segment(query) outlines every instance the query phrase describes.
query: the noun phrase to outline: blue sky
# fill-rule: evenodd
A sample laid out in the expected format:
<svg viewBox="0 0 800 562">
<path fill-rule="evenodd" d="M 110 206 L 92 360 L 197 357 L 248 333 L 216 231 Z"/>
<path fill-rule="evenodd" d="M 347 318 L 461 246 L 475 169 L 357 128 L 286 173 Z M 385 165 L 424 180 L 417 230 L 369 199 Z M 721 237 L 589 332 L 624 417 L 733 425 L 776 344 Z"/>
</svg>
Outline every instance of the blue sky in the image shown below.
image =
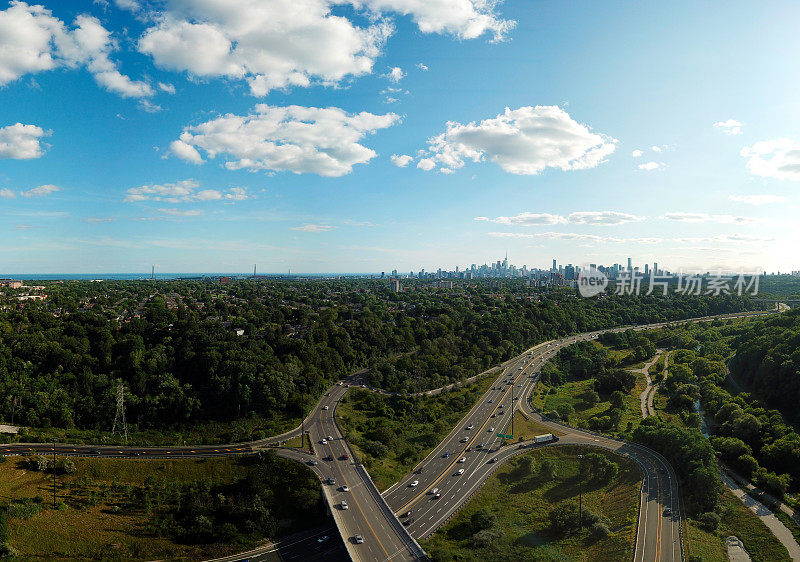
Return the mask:
<svg viewBox="0 0 800 562">
<path fill-rule="evenodd" d="M 653 262 L 671 268 L 800 270 L 794 247 L 800 236 L 797 218 L 800 171 L 800 6 L 793 2 L 507 2 L 494 5 L 470 0 L 368 0 L 332 3 L 322 0 L 242 0 L 233 10 L 222 0 L 97 1 L 0 4 L 0 272 L 148 272 L 152 263 L 161 271 L 249 271 L 256 262 L 261 272 L 365 272 L 463 267 L 508 255 L 513 264 L 546 267 L 554 257 L 565 263 Z"/>
</svg>

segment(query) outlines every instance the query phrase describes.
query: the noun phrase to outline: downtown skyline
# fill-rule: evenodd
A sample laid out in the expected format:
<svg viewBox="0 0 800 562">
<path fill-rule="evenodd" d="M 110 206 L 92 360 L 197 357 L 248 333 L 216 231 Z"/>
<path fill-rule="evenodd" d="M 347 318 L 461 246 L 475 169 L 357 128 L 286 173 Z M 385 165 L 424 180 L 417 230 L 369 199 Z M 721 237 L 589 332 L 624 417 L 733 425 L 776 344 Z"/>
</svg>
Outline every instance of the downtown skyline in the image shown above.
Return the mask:
<svg viewBox="0 0 800 562">
<path fill-rule="evenodd" d="M 334 4 L 321 0 L 286 3 L 241 2 L 235 11 L 219 0 L 203 2 L 111 0 L 91 3 L 0 2 L 0 28 L 17 30 L 0 36 L 0 82 L 0 269 L 5 273 L 145 273 L 151 270 L 197 272 L 248 271 L 255 262 L 263 272 L 335 273 L 456 269 L 482 255 L 510 254 L 529 267 L 546 267 L 554 255 L 576 263 L 617 264 L 620 254 L 642 264 L 656 260 L 666 269 L 790 271 L 800 269 L 794 258 L 800 142 L 800 62 L 787 54 L 800 48 L 796 31 L 800 8 L 791 2 L 733 3 L 725 11 L 688 2 L 573 6 L 547 2 L 535 5 L 441 0 L 441 11 L 397 0 Z M 285 25 L 263 28 L 263 23 L 282 18 Z"/>
</svg>

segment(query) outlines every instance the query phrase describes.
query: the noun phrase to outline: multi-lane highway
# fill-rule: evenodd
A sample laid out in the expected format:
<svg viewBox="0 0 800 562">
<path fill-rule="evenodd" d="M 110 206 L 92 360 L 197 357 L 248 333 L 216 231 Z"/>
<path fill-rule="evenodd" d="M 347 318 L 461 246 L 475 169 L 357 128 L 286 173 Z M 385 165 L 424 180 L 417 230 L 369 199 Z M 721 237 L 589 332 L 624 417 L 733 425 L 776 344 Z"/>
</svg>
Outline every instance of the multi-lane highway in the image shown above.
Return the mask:
<svg viewBox="0 0 800 562">
<path fill-rule="evenodd" d="M 425 538 L 441 526 L 486 480 L 491 473 L 507 459 L 536 447 L 554 445 L 525 443 L 523 449 L 516 443 L 504 446 L 496 433 L 506 433 L 515 409 L 520 408 L 532 419 L 563 434 L 555 445 L 585 445 L 613 450 L 632 459 L 642 469 L 643 481 L 635 554 L 635 561 L 681 560 L 682 548 L 677 481 L 673 470 L 661 456 L 647 448 L 567 426 L 542 417 L 530 407 L 529 398 L 538 380 L 541 366 L 561 348 L 576 341 L 596 338 L 603 330 L 543 343 L 506 362 L 494 383 L 446 438 L 408 475 L 381 495 L 372 483 L 365 469 L 356 462 L 335 421 L 336 407 L 356 377 L 333 386 L 314 408 L 305 421 L 305 426 L 314 444 L 315 453 L 278 448 L 278 454 L 307 464 L 320 478 L 325 496 L 350 557 L 354 560 L 412 560 L 425 557 L 414 538 Z M 72 445 L 56 444 L 56 454 L 118 458 L 195 458 L 249 454 L 301 434 L 299 427 L 279 436 L 253 442 L 228 445 L 177 447 L 133 447 Z M 0 445 L 0 454 L 52 453 L 51 443 Z M 764 312 L 705 317 L 681 321 L 672 324 L 759 314 Z M 632 328 L 637 330 L 664 327 L 666 322 Z M 623 331 L 626 327 L 606 331 Z"/>
</svg>

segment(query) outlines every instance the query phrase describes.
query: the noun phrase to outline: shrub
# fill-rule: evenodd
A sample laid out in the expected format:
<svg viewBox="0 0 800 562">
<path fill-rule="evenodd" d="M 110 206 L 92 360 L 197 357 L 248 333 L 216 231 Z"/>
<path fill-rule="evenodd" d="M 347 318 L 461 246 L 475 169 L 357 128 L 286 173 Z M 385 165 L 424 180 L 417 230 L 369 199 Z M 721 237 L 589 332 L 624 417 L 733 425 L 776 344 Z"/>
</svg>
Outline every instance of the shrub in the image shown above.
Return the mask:
<svg viewBox="0 0 800 562">
<path fill-rule="evenodd" d="M 470 521 L 473 532 L 476 532 L 492 528 L 496 525 L 497 517 L 486 508 L 482 508 L 476 512 L 471 516 Z"/>
<path fill-rule="evenodd" d="M 610 532 L 608 526 L 604 523 L 599 521 L 594 523 L 590 527 L 590 531 L 595 537 L 602 538 L 609 536 Z"/>
<path fill-rule="evenodd" d="M 720 517 L 717 513 L 713 512 L 707 512 L 702 514 L 698 517 L 698 521 L 703 529 L 704 529 L 708 532 L 712 532 L 716 531 L 719 526 L 720 522 Z"/>
</svg>

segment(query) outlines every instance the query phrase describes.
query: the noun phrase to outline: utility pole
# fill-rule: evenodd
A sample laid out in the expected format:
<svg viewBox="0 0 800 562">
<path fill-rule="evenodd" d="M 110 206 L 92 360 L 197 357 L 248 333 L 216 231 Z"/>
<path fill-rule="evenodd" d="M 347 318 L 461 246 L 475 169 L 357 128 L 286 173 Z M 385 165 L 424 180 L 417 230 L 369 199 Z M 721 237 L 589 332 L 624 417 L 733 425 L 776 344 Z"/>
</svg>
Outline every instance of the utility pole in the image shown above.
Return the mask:
<svg viewBox="0 0 800 562">
<path fill-rule="evenodd" d="M 56 454 L 55 452 L 56 440 L 57 439 L 53 438 L 53 462 L 52 466 L 53 484 L 53 508 L 56 509 Z"/>
</svg>

